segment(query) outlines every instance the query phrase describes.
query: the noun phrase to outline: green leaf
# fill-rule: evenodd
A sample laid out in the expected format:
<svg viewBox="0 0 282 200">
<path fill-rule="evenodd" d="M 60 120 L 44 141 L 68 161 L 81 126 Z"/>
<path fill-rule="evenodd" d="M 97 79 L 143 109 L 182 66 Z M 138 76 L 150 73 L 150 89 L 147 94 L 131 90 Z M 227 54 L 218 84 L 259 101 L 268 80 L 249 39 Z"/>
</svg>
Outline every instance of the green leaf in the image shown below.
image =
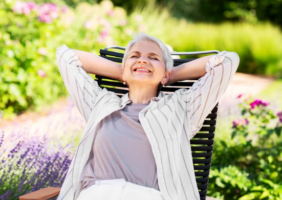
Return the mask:
<svg viewBox="0 0 282 200">
<path fill-rule="evenodd" d="M 12 83 L 11 85 L 10 83 L 9 90 L 10 94 L 14 95 L 15 97 L 19 97 L 20 95 L 20 91 L 17 85 Z"/>
<path fill-rule="evenodd" d="M 263 199 L 269 196 L 270 194 L 268 190 L 265 190 L 261 195 L 259 198 L 259 199 Z"/>
<path fill-rule="evenodd" d="M 236 130 L 233 130 L 231 135 L 231 139 L 232 139 L 236 136 L 237 132 Z"/>
<path fill-rule="evenodd" d="M 238 200 L 251 200 L 256 199 L 259 195 L 259 193 L 251 193 L 247 194 L 239 198 Z"/>
<path fill-rule="evenodd" d="M 224 188 L 225 186 L 226 185 L 222 183 L 220 178 L 216 178 L 216 183 L 219 187 Z"/>
</svg>

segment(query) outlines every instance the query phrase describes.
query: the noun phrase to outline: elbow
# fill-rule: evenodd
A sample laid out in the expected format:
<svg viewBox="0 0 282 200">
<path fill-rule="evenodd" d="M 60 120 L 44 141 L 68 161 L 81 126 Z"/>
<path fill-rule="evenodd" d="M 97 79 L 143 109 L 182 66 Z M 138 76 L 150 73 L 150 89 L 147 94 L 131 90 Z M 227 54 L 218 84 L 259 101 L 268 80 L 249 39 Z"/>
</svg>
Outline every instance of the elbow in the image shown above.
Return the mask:
<svg viewBox="0 0 282 200">
<path fill-rule="evenodd" d="M 225 58 L 226 62 L 231 62 L 231 65 L 236 67 L 236 69 L 238 68 L 240 60 L 239 55 L 235 52 L 228 52 L 225 54 Z"/>
</svg>

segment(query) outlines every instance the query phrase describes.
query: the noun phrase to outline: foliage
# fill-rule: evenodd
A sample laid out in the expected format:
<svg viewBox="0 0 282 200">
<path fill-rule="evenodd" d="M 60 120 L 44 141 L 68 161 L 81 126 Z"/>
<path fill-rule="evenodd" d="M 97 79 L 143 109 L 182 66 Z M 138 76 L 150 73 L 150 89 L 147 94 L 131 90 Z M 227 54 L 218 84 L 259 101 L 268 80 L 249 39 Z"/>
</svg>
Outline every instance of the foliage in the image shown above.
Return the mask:
<svg viewBox="0 0 282 200">
<path fill-rule="evenodd" d="M 77 117 L 79 113 L 76 109 L 74 110 L 74 105 L 73 103 L 66 106 L 68 117 L 55 122 L 56 117 L 55 112 L 49 114 L 49 122 L 43 125 L 41 124 L 38 128 L 33 124 L 14 126 L 10 132 L 4 132 L 6 129 L 0 130 L 0 200 L 14 200 L 19 199 L 19 196 L 47 187 L 61 187 L 72 159 L 74 151 L 75 151 L 78 145 L 74 141 L 81 138 L 82 129 L 86 125 L 81 116 Z"/>
<path fill-rule="evenodd" d="M 78 5 L 75 11 L 71 10 L 64 6 L 60 8 L 54 4 L 48 3 L 40 5 L 30 2 L 16 2 L 8 1 L 0 2 L 0 15 L 2 19 L 0 23 L 0 95 L 0 109 L 5 109 L 5 117 L 9 117 L 14 114 L 18 114 L 28 109 L 35 109 L 50 103 L 67 94 L 58 70 L 55 55 L 56 48 L 65 43 L 70 47 L 97 53 L 97 50 L 110 44 L 115 44 L 118 40 L 120 45 L 125 45 L 134 31 L 138 30 L 138 23 L 132 24 L 127 24 L 126 13 L 122 8 L 114 7 L 110 1 L 92 6 L 83 3 Z"/>
<path fill-rule="evenodd" d="M 184 20 L 178 20 L 171 17 L 169 10 L 156 7 L 156 5 L 152 3 L 148 3 L 145 8 L 136 8 L 132 15 L 138 14 L 142 16 L 144 31 L 159 38 L 166 43 L 172 46 L 175 51 L 183 52 L 192 51 L 198 51 L 211 50 L 215 49 L 221 51 L 235 51 L 240 56 L 240 64 L 237 71 L 245 73 L 258 74 L 272 76 L 276 78 L 282 77 L 282 46 L 276 45 L 282 43 L 282 35 L 279 28 L 268 23 L 248 24 L 250 23 L 224 23 L 218 24 L 196 23 L 189 23 Z"/>
<path fill-rule="evenodd" d="M 174 1 L 168 0 L 157 0 L 158 4 L 171 7 L 171 11 L 173 14 L 175 16 L 198 22 L 213 22 L 236 21 L 242 21 L 254 23 L 258 21 L 269 21 L 274 23 L 280 25 L 282 24 L 282 18 L 279 12 L 282 7 L 282 2 L 273 0 L 267 1 L 243 0 L 235 0 L 237 1 L 229 0 L 225 1 L 215 0 L 178 0 Z"/>
<path fill-rule="evenodd" d="M 229 200 L 231 196 L 234 200 L 235 199 L 245 194 L 252 185 L 251 181 L 248 178 L 248 173 L 244 172 L 241 172 L 237 167 L 233 166 L 227 166 L 229 167 L 224 167 L 219 170 L 212 167 L 210 172 L 209 179 L 209 187 L 208 189 L 209 193 L 212 193 L 214 197 L 227 199 L 226 197 L 230 197 L 228 198 Z"/>
<path fill-rule="evenodd" d="M 110 1 L 104 1 L 99 4 L 92 5 L 85 3 L 80 3 L 73 10 L 64 6 L 59 7 L 54 4 L 48 3 L 40 5 L 31 2 L 21 3 L 11 0 L 0 1 L 0 14 L 2 19 L 0 23 L 0 85 L 0 108 L 5 110 L 5 119 L 14 114 L 18 114 L 26 110 L 34 110 L 46 105 L 67 94 L 56 65 L 55 52 L 58 47 L 64 43 L 70 47 L 97 54 L 99 49 L 114 44 L 125 46 L 135 31 L 143 31 L 158 37 L 170 45 L 177 51 L 196 51 L 213 49 L 235 51 L 240 55 L 240 65 L 238 71 L 242 72 L 263 74 L 282 77 L 282 46 L 277 46 L 278 43 L 282 43 L 282 35 L 278 28 L 268 24 L 251 25 L 247 24 L 223 24 L 219 25 L 197 24 L 191 24 L 172 18 L 167 9 L 156 8 L 156 4 L 150 3 L 144 8 L 138 8 L 129 16 L 121 7 L 114 7 Z"/>
<path fill-rule="evenodd" d="M 281 112 L 274 111 L 269 108 L 269 102 L 259 99 L 247 98 L 243 99 L 242 94 L 237 97 L 243 100 L 239 105 L 241 109 L 241 117 L 232 122 L 231 130 L 225 134 L 230 134 L 230 138 L 217 138 L 215 141 L 212 162 L 211 178 L 209 184 L 208 194 L 225 199 L 281 199 L 281 180 L 282 168 L 281 164 L 282 158 L 282 140 L 281 136 L 282 128 L 282 116 Z M 244 184 L 248 188 L 240 189 L 238 185 L 231 184 L 225 176 Z M 232 174 L 243 174 L 249 181 L 243 178 L 240 180 L 233 177 Z M 226 192 L 217 192 L 222 190 Z"/>
<path fill-rule="evenodd" d="M 228 0 L 224 1 L 216 0 L 170 0 L 140 0 L 132 1 L 112 0 L 115 6 L 119 6 L 124 8 L 130 13 L 134 12 L 135 9 L 139 7 L 143 7 L 152 2 L 156 2 L 155 7 L 168 8 L 172 16 L 179 18 L 184 18 L 187 20 L 194 22 L 203 22 L 208 23 L 212 22 L 216 23 L 229 21 L 230 22 L 240 22 L 257 23 L 258 21 L 265 22 L 271 22 L 281 26 L 282 22 L 282 18 L 280 12 L 282 8 L 282 2 L 275 0 L 264 1 L 246 0 Z M 99 3 L 103 0 L 62 0 L 69 6 L 75 8 L 79 3 L 83 2 L 87 2 L 91 4 Z M 46 3 L 51 1 L 48 0 L 35 0 L 38 2 L 42 2 Z M 55 2 L 58 0 L 50 0 Z"/>
<path fill-rule="evenodd" d="M 63 10 L 52 4 L 44 4 L 39 7 L 32 3 L 26 4 L 17 3 L 13 6 L 5 2 L 0 2 L 0 14 L 2 19 L 0 23 L 0 85 L 1 83 L 0 92 L 1 99 L 0 102 L 0 109 L 4 108 L 7 113 L 18 113 L 33 105 L 39 105 L 42 101 L 49 102 L 66 93 L 60 82 L 60 77 L 56 69 L 51 65 L 54 65 L 54 54 L 52 53 L 55 43 L 49 41 L 55 40 L 55 34 L 59 34 L 63 30 L 60 26 L 57 20 L 58 16 Z"/>
<path fill-rule="evenodd" d="M 17 143 L 16 147 L 8 152 L 2 152 L 1 159 L 2 160 L 0 174 L 0 194 L 0 199 L 18 199 L 19 196 L 45 187 L 61 187 L 62 184 L 67 172 L 72 156 L 68 149 L 70 147 L 52 147 L 57 150 L 50 152 L 52 148 L 45 137 L 41 142 L 39 138 L 29 138 L 23 141 L 22 140 Z M 5 136 L 2 133 L 2 138 Z M 47 150 L 48 146 L 49 153 Z"/>
<path fill-rule="evenodd" d="M 247 194 L 238 199 L 240 200 L 253 200 L 260 199 L 277 200 L 275 199 L 281 200 L 282 198 L 282 187 L 281 182 L 278 184 L 266 179 L 262 179 L 261 181 L 260 179 L 260 184 L 259 186 L 255 186 L 250 189 L 250 193 Z"/>
</svg>

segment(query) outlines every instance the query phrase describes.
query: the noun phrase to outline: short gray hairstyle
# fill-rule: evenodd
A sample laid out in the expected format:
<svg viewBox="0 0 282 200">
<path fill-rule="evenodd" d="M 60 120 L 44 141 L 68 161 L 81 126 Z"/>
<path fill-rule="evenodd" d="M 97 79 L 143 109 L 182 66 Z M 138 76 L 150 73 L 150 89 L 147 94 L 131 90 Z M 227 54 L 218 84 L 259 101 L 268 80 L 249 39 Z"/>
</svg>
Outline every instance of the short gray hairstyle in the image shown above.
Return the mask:
<svg viewBox="0 0 282 200">
<path fill-rule="evenodd" d="M 136 34 L 133 38 L 128 44 L 125 51 L 124 56 L 122 60 L 122 68 L 124 68 L 125 62 L 126 58 L 127 59 L 129 51 L 134 44 L 140 41 L 151 41 L 157 43 L 160 48 L 163 54 L 163 56 L 165 63 L 166 72 L 169 71 L 171 71 L 173 67 L 173 62 L 172 57 L 169 50 L 165 44 L 160 40 L 157 38 L 153 36 L 150 36 L 142 32 Z"/>
</svg>

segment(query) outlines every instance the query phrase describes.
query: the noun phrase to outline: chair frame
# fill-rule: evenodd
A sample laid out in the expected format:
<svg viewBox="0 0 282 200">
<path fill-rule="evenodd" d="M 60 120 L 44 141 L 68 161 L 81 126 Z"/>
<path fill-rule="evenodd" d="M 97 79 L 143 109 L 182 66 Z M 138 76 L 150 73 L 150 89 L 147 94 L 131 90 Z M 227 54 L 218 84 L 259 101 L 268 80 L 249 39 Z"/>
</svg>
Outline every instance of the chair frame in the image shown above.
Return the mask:
<svg viewBox="0 0 282 200">
<path fill-rule="evenodd" d="M 218 102 L 205 119 L 203 126 L 195 136 L 190 141 L 192 153 L 194 169 L 195 174 L 199 192 L 201 200 L 206 200 L 206 196 L 208 184 L 210 167 L 211 167 L 211 160 L 213 149 L 214 134 L 216 125 L 216 121 L 218 108 Z M 128 92 L 128 87 L 120 81 L 97 75 L 96 74 L 97 81 L 100 87 L 116 93 L 120 97 L 124 94 Z M 48 187 L 22 196 L 20 196 L 19 200 L 45 200 L 50 199 L 55 200 L 59 194 L 60 188 L 52 188 Z M 104 58 L 112 61 L 121 63 L 123 58 L 124 54 L 113 51 L 108 51 L 111 49 L 125 50 L 125 47 L 112 45 L 100 50 L 100 56 Z M 171 93 L 179 89 L 184 88 L 189 89 L 194 83 L 197 79 L 190 79 L 192 80 L 179 81 L 172 84 L 164 87 L 160 90 L 164 93 Z M 216 50 L 210 50 L 208 51 L 184 52 L 171 52 L 171 55 L 191 55 L 216 54 L 220 52 Z M 174 63 L 173 66 L 175 67 L 183 63 L 192 61 L 197 58 L 192 59 L 173 59 Z"/>
</svg>

